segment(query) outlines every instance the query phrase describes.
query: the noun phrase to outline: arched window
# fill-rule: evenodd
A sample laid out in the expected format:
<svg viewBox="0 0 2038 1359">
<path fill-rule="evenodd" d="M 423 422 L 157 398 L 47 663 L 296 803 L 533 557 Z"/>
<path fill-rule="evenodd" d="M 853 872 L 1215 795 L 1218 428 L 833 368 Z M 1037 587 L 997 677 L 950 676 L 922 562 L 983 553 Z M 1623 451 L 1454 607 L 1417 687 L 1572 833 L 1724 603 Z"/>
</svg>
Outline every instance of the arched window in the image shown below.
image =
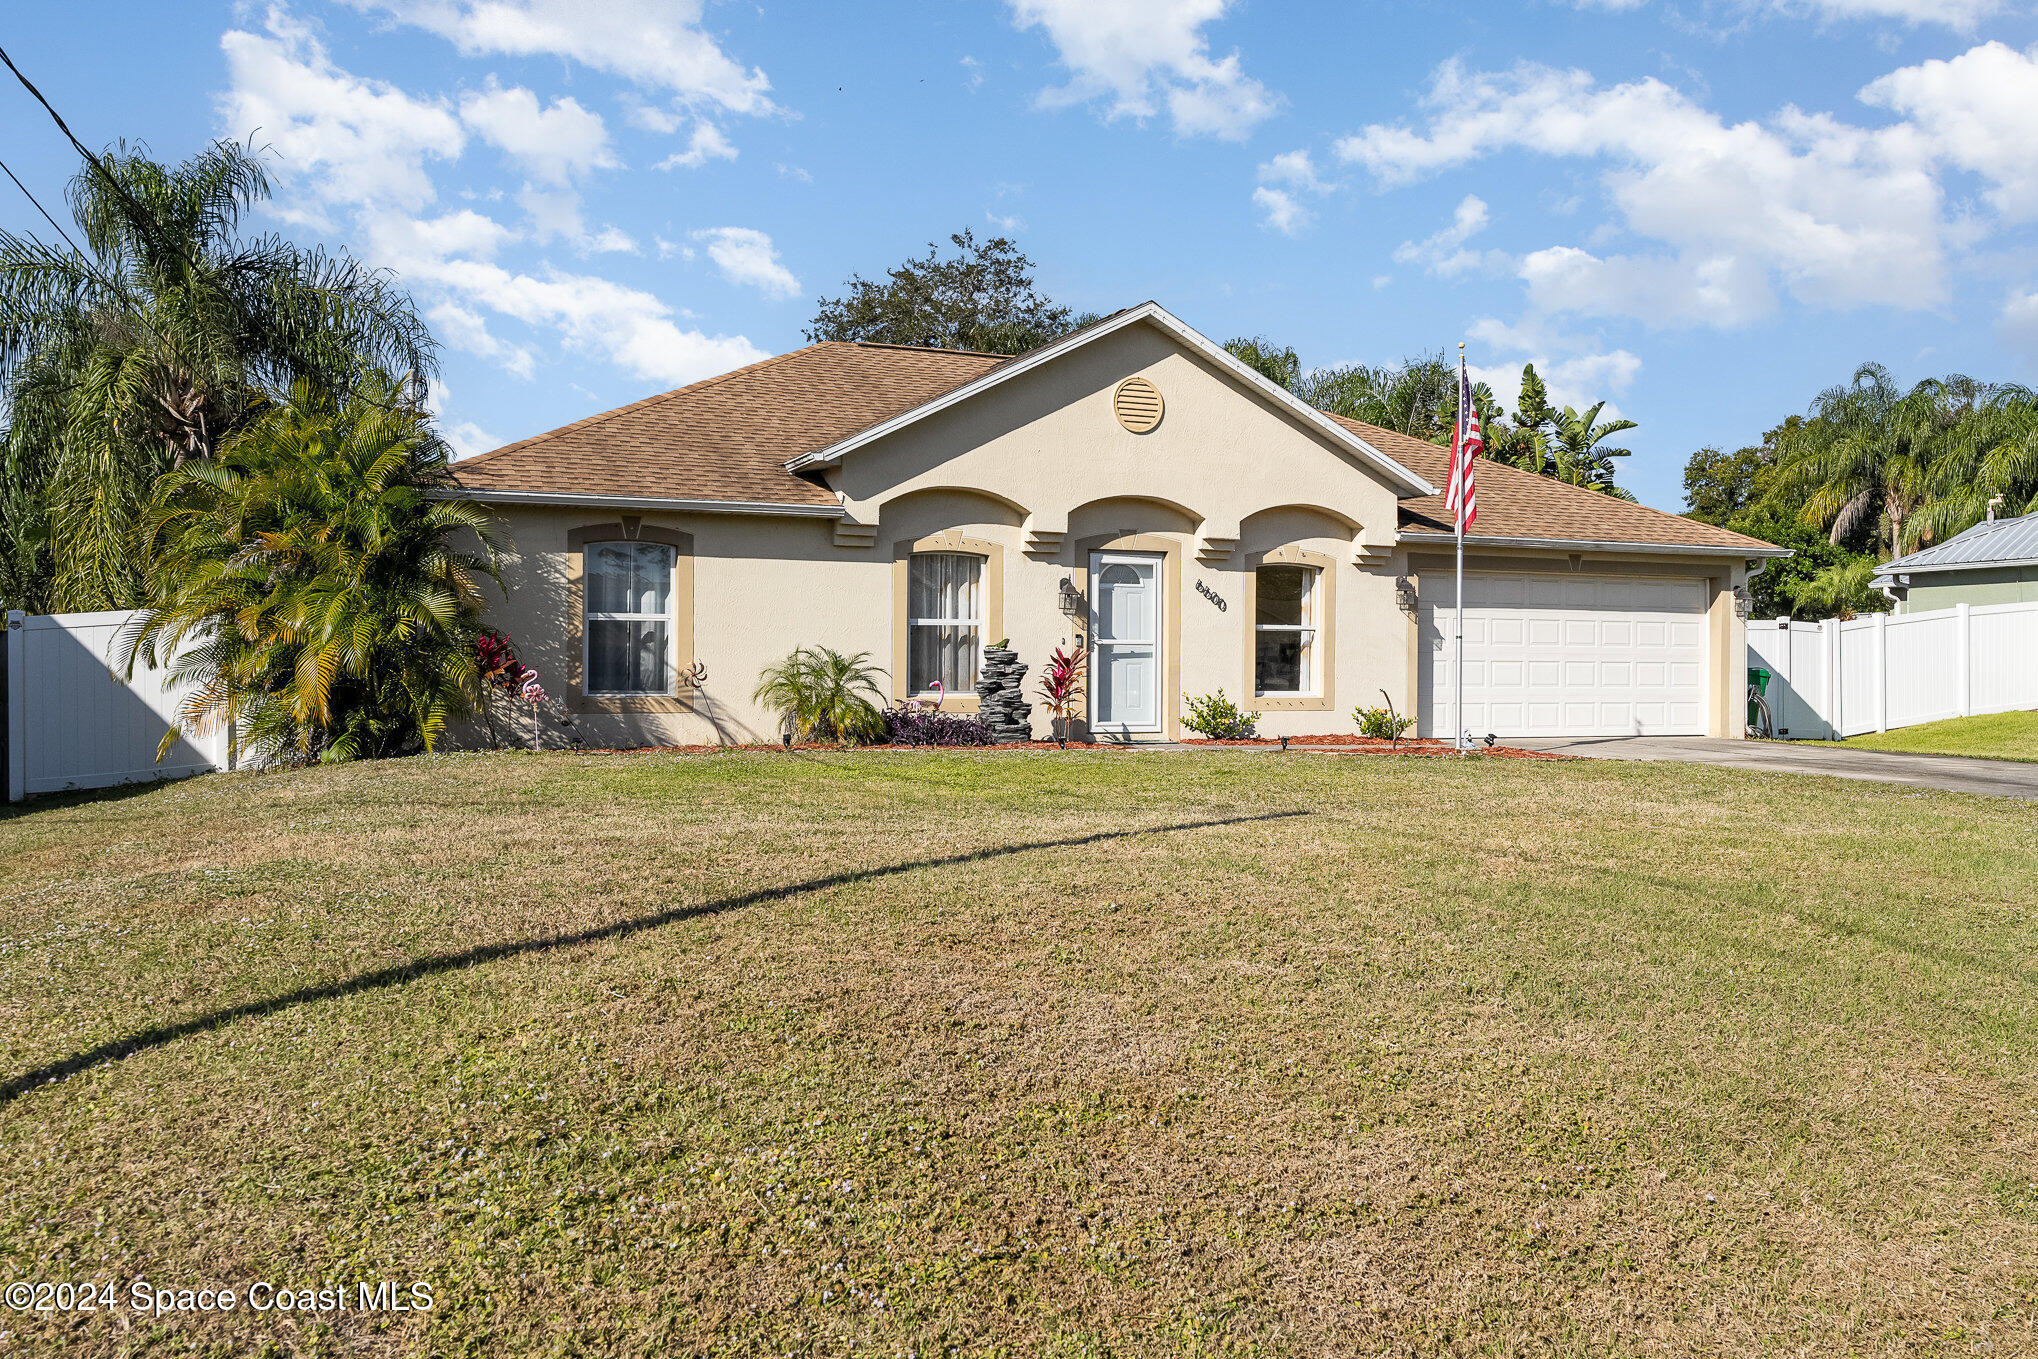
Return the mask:
<svg viewBox="0 0 2038 1359">
<path fill-rule="evenodd" d="M 588 696 L 673 695 L 675 671 L 673 609 L 674 547 L 654 542 L 611 541 L 587 543 L 584 550 L 585 691 Z"/>
</svg>

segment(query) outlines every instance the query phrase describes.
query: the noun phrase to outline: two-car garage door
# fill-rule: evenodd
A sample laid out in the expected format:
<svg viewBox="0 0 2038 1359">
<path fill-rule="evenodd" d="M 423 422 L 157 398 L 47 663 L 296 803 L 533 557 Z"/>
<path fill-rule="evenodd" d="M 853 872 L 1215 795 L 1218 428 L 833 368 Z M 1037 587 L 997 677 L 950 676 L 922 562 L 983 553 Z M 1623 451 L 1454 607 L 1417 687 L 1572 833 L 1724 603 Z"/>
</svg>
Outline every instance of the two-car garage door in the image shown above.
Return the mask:
<svg viewBox="0 0 2038 1359">
<path fill-rule="evenodd" d="M 1699 579 L 1466 573 L 1464 727 L 1478 737 L 1704 735 L 1707 729 L 1708 672 L 1707 583 Z M 1449 572 L 1429 572 L 1420 583 L 1419 733 L 1443 737 L 1452 733 L 1454 579 Z"/>
</svg>

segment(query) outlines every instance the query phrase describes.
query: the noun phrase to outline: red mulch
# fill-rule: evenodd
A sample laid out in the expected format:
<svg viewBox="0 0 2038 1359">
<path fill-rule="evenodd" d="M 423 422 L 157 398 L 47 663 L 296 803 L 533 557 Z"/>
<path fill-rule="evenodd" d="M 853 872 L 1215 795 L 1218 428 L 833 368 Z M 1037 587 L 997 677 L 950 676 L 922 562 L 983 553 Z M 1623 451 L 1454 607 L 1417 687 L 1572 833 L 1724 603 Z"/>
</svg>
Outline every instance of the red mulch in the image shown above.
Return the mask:
<svg viewBox="0 0 2038 1359">
<path fill-rule="evenodd" d="M 1403 738 L 1397 745 L 1378 738 L 1339 734 L 1290 737 L 1291 753 L 1375 754 L 1432 757 L 1456 754 L 1449 745 L 1433 738 Z M 1052 752 L 1058 749 L 1050 740 L 977 746 L 933 746 L 869 745 L 849 747 L 823 743 L 800 743 L 789 748 L 795 752 L 900 752 L 938 750 L 968 752 L 1024 751 Z M 721 745 L 708 744 L 584 750 L 589 754 L 712 754 L 743 751 L 781 752 L 787 748 L 777 742 Z M 1505 746 L 1477 747 L 1472 753 L 1490 758 L 1557 760 L 1576 758 L 1561 754 Z M 1182 743 L 1190 747 L 1278 747 L 1279 738 L 1256 738 L 1245 740 L 1215 740 L 1190 737 Z M 1082 751 L 1123 751 L 1129 748 L 1123 743 L 1071 742 L 1065 748 Z M 1333 747 L 1315 752 L 1301 747 Z"/>
<path fill-rule="evenodd" d="M 1422 756 L 1449 756 L 1457 753 L 1449 744 L 1434 738 L 1403 738 L 1396 744 L 1383 739 L 1345 734 L 1295 736 L 1288 738 L 1292 754 L 1295 747 L 1331 747 L 1337 753 L 1356 753 Z M 1577 758 L 1552 752 L 1497 745 L 1492 747 L 1476 746 L 1471 753 L 1491 758 L 1558 760 Z M 1185 744 L 1193 746 L 1237 746 L 1256 747 L 1279 746 L 1279 738 L 1255 738 L 1240 740 L 1215 740 L 1203 738 L 1185 738 Z"/>
</svg>

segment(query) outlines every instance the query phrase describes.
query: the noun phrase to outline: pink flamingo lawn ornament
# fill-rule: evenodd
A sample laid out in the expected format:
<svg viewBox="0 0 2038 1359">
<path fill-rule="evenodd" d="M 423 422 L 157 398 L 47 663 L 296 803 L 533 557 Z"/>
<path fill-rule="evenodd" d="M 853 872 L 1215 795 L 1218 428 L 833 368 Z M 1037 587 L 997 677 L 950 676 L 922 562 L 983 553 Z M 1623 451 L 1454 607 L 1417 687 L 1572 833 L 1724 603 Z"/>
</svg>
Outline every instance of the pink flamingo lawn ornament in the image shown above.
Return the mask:
<svg viewBox="0 0 2038 1359">
<path fill-rule="evenodd" d="M 547 697 L 546 692 L 538 680 L 538 673 L 533 669 L 526 668 L 523 680 L 519 688 L 519 695 L 530 705 L 533 723 L 533 751 L 539 750 L 541 728 L 538 707 Z"/>
<path fill-rule="evenodd" d="M 939 711 L 945 692 L 945 688 L 941 680 L 935 679 L 931 686 L 931 696 L 919 696 L 913 702 L 923 712 Z"/>
</svg>

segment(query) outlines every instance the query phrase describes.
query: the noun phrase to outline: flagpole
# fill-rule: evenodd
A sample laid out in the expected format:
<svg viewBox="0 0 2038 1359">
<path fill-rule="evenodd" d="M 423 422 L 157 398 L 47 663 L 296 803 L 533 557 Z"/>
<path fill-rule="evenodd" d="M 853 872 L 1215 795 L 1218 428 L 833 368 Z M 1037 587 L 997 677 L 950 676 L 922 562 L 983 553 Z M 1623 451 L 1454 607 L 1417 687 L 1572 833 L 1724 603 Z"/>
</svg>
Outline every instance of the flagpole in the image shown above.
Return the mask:
<svg viewBox="0 0 2038 1359">
<path fill-rule="evenodd" d="M 1454 516 L 1456 548 L 1454 676 L 1454 721 L 1453 748 L 1462 753 L 1465 748 L 1465 726 L 1463 714 L 1463 673 L 1464 545 L 1463 471 L 1459 467 L 1464 442 L 1464 412 L 1460 400 L 1452 463 L 1454 474 L 1459 480 L 1457 495 L 1458 505 Z M 1465 341 L 1460 344 L 1460 378 L 1459 391 L 1463 390 L 1465 371 Z"/>
</svg>

